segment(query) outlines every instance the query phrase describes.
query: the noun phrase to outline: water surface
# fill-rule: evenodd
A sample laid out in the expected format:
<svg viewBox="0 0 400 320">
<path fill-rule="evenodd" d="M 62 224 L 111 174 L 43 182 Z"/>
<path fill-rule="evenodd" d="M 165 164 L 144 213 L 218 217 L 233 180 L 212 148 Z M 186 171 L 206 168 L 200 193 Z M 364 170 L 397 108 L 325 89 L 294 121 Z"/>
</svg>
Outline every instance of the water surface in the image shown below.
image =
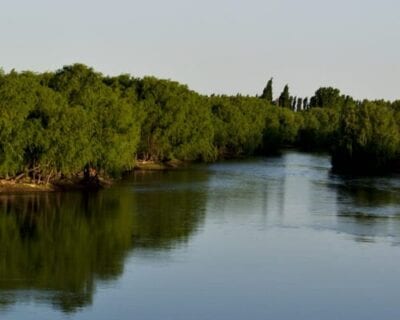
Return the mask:
<svg viewBox="0 0 400 320">
<path fill-rule="evenodd" d="M 55 193 L 0 196 L 0 319 L 252 319 L 400 319 L 400 270 L 400 177 L 346 178 L 331 174 L 329 156 L 288 151 L 279 157 L 224 162 L 167 172 L 135 173 L 113 188 L 96 193 Z"/>
</svg>

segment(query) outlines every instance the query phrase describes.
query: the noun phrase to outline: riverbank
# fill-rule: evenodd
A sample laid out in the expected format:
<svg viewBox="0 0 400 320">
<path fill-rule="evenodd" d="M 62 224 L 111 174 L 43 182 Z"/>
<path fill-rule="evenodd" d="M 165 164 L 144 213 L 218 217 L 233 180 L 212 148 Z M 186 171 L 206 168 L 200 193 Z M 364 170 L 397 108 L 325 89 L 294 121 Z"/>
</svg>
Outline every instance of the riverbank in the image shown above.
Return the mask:
<svg viewBox="0 0 400 320">
<path fill-rule="evenodd" d="M 101 189 L 106 188 L 112 185 L 113 181 L 110 179 L 106 179 L 101 177 L 97 177 L 90 180 L 83 179 L 79 177 L 74 178 L 62 179 L 54 182 L 44 183 L 33 183 L 27 180 L 23 181 L 19 181 L 11 180 L 0 179 L 0 194 L 20 193 L 41 192 L 70 191 L 73 190 L 97 190 Z"/>
<path fill-rule="evenodd" d="M 9 193 L 15 193 L 36 192 L 47 192 L 56 191 L 56 186 L 50 183 L 41 184 L 24 182 L 19 182 L 4 180 L 0 180 L 0 194 Z"/>
<path fill-rule="evenodd" d="M 98 176 L 93 176 L 88 179 L 84 179 L 82 175 L 78 175 L 70 178 L 64 178 L 46 183 L 47 182 L 34 182 L 29 179 L 13 180 L 15 179 L 0 179 L 0 194 L 24 193 L 39 192 L 73 191 L 74 190 L 97 190 L 109 187 L 115 182 L 110 178 L 106 178 Z M 141 171 L 162 171 L 176 169 L 186 166 L 187 162 L 176 160 L 165 161 L 167 162 L 147 161 L 137 161 L 134 170 Z"/>
<path fill-rule="evenodd" d="M 188 164 L 186 162 L 179 160 L 171 160 L 163 162 L 155 161 L 150 161 L 138 160 L 134 166 L 134 170 L 143 171 L 161 171 L 175 169 L 180 168 Z"/>
</svg>

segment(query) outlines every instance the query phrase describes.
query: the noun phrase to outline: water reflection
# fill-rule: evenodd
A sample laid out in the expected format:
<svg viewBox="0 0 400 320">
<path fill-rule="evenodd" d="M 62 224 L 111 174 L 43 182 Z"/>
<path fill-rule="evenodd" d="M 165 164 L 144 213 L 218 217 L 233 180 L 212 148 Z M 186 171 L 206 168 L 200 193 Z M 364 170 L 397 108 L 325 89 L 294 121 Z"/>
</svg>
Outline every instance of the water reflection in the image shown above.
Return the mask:
<svg viewBox="0 0 400 320">
<path fill-rule="evenodd" d="M 0 224 L 1 257 L 0 272 L 0 290 L 6 293 L 2 296 L 2 303 L 16 302 L 20 297 L 47 300 L 67 312 L 91 303 L 96 279 L 107 280 L 115 279 L 122 271 L 124 258 L 131 245 L 131 231 L 134 221 L 129 209 L 130 203 L 96 194 L 41 194 L 39 195 L 11 196 L 2 196 L 0 200 L 1 205 Z M 38 296 L 33 290 L 43 290 Z"/>
<path fill-rule="evenodd" d="M 143 250 L 167 250 L 186 242 L 202 221 L 204 216 L 205 193 L 184 187 L 190 177 L 186 172 L 167 179 L 170 188 L 165 188 L 165 176 L 146 176 L 146 183 L 153 185 L 161 182 L 164 187 L 158 191 L 144 189 L 141 181 L 143 177 L 137 175 L 132 178 L 135 183 L 133 187 L 118 187 L 103 192 L 86 194 L 74 193 L 0 196 L 0 304 L 3 309 L 12 304 L 28 301 L 50 304 L 66 312 L 73 312 L 92 303 L 97 282 L 113 281 L 119 278 L 123 272 L 125 259 L 129 253 L 139 248 Z M 206 179 L 204 172 L 199 178 Z M 172 187 L 175 191 L 170 193 Z"/>
<path fill-rule="evenodd" d="M 135 217 L 135 221 L 140 222 L 133 225 L 132 231 L 135 247 L 139 247 L 143 249 L 147 248 L 154 251 L 155 249 L 163 250 L 176 247 L 178 243 L 186 243 L 195 230 L 200 229 L 204 221 L 207 192 L 206 183 L 208 179 L 208 173 L 204 170 L 183 170 L 171 172 L 134 172 L 125 182 L 127 185 L 134 186 L 135 200 L 134 207 Z"/>
<path fill-rule="evenodd" d="M 355 241 L 368 242 L 374 242 L 376 238 L 381 237 L 389 238 L 395 244 L 399 243 L 400 237 L 400 199 L 399 178 L 395 176 L 390 176 L 382 178 L 358 178 L 336 177 L 335 181 L 334 188 L 337 193 L 338 210 L 337 215 L 337 224 L 336 228 L 340 231 L 354 235 Z"/>
<path fill-rule="evenodd" d="M 0 196 L 0 316 L 10 315 L 17 319 L 25 319 L 31 310 L 46 310 L 52 318 L 64 318 L 60 310 L 75 319 L 111 318 L 130 319 L 133 314 L 142 319 L 187 319 L 196 314 L 203 319 L 244 319 L 251 309 L 253 318 L 281 318 L 285 319 L 316 318 L 337 318 L 335 312 L 340 309 L 351 318 L 361 319 L 360 312 L 379 314 L 379 305 L 365 304 L 365 296 L 359 296 L 361 283 L 368 298 L 387 307 L 396 306 L 399 286 L 396 275 L 400 254 L 392 244 L 400 244 L 400 177 L 368 178 L 351 178 L 330 174 L 329 157 L 288 151 L 279 157 L 225 162 L 169 172 L 134 173 L 117 186 L 101 192 L 85 194 L 76 193 Z M 348 308 L 349 301 L 358 308 Z M 315 311 L 315 305 L 321 306 L 320 311 Z"/>
<path fill-rule="evenodd" d="M 320 230 L 332 230 L 339 233 L 350 234 L 355 241 L 374 242 L 376 238 L 382 237 L 389 239 L 394 243 L 400 242 L 400 176 L 376 177 L 371 178 L 365 177 L 354 178 L 330 174 L 331 166 L 329 156 L 324 154 L 308 154 L 290 151 L 279 157 L 267 159 L 253 159 L 249 161 L 231 161 L 215 164 L 209 167 L 212 173 L 209 181 L 211 193 L 208 197 L 207 212 L 222 223 L 235 219 L 243 224 L 248 223 L 256 224 L 257 228 L 267 229 L 271 227 L 290 228 L 312 228 Z M 254 216 L 262 218 L 257 220 Z"/>
</svg>

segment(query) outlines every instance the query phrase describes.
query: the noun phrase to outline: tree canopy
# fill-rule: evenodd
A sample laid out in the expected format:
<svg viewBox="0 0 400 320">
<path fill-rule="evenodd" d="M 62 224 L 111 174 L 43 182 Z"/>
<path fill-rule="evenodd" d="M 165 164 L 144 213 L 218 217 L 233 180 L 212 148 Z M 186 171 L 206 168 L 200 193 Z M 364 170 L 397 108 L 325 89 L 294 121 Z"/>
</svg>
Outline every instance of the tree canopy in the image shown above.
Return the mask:
<svg viewBox="0 0 400 320">
<path fill-rule="evenodd" d="M 294 146 L 310 150 L 314 149 L 332 151 L 334 166 L 346 167 L 359 162 L 368 162 L 370 168 L 391 166 L 398 161 L 400 152 L 399 140 L 400 102 L 376 101 L 357 101 L 334 88 L 324 87 L 317 90 L 312 98 L 290 97 L 288 84 L 278 98 L 278 105 L 273 104 L 271 77 L 260 97 L 248 96 L 202 95 L 175 81 L 158 79 L 154 77 L 136 78 L 126 74 L 113 77 L 105 76 L 82 64 L 74 64 L 53 72 L 37 73 L 12 71 L 8 73 L 0 72 L 0 178 L 9 179 L 27 177 L 36 182 L 50 181 L 80 174 L 90 169 L 103 175 L 117 176 L 126 170 L 132 169 L 136 160 L 166 161 L 170 160 L 213 161 L 219 158 L 258 154 L 273 153 L 286 146 Z"/>
</svg>

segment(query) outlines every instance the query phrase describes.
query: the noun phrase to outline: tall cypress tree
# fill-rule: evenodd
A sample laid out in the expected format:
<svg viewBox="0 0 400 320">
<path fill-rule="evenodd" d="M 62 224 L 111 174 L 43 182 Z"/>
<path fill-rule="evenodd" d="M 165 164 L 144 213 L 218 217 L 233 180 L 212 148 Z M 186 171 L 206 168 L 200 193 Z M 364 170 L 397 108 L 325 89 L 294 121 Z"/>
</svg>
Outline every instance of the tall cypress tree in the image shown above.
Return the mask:
<svg viewBox="0 0 400 320">
<path fill-rule="evenodd" d="M 304 97 L 303 104 L 303 110 L 307 110 L 309 105 L 308 104 L 308 97 L 306 97 L 305 99 Z"/>
<path fill-rule="evenodd" d="M 296 95 L 295 97 L 291 97 L 291 109 L 294 111 L 296 111 L 297 99 Z"/>
<path fill-rule="evenodd" d="M 267 83 L 266 87 L 265 87 L 261 96 L 261 99 L 264 99 L 271 103 L 273 102 L 273 78 L 271 78 Z"/>
<path fill-rule="evenodd" d="M 298 98 L 297 100 L 297 104 L 296 111 L 301 111 L 302 109 L 303 102 L 302 98 Z"/>
<path fill-rule="evenodd" d="M 286 108 L 291 108 L 291 103 L 290 98 L 289 89 L 288 85 L 285 85 L 284 89 L 279 98 L 279 106 Z"/>
</svg>

